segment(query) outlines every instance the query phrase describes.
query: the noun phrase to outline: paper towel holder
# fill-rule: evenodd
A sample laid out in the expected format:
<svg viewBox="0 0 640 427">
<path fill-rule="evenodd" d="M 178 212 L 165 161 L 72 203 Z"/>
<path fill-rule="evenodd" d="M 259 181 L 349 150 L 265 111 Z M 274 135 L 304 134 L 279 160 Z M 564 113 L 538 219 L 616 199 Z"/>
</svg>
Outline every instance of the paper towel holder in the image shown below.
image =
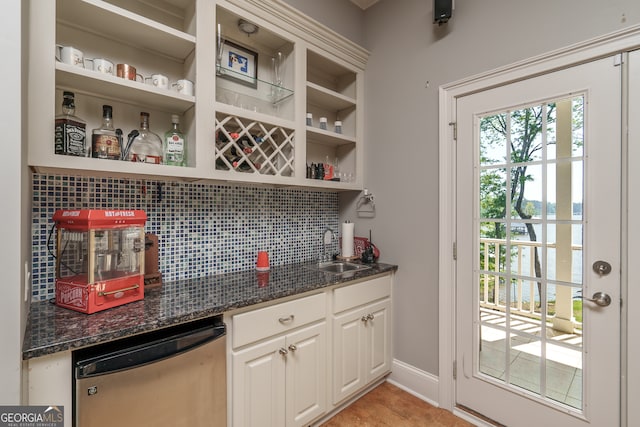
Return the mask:
<svg viewBox="0 0 640 427">
<path fill-rule="evenodd" d="M 375 207 L 374 196 L 372 192 L 365 187 L 362 194 L 359 198 L 356 205 L 356 210 L 358 217 L 367 218 L 375 218 Z"/>
</svg>

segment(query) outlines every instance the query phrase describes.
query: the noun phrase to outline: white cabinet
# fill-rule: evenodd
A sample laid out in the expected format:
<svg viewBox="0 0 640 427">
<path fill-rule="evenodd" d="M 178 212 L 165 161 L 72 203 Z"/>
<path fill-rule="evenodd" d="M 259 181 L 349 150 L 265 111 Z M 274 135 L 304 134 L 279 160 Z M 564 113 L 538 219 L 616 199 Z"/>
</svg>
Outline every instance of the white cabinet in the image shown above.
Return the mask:
<svg viewBox="0 0 640 427">
<path fill-rule="evenodd" d="M 305 426 L 326 412 L 327 365 L 326 356 L 326 295 L 323 293 L 232 316 L 232 337 L 234 348 L 232 352 L 232 421 L 233 427 L 255 426 L 264 427 Z"/>
<path fill-rule="evenodd" d="M 57 0 L 45 2 L 30 0 L 29 36 L 29 111 L 28 164 L 37 171 L 44 172 L 130 177 L 135 176 L 251 182 L 343 189 L 362 189 L 364 67 L 369 53 L 280 1 L 272 0 L 190 0 L 170 1 L 122 0 Z M 53 140 L 54 116 L 60 112 L 63 90 L 75 93 L 76 115 L 86 120 L 88 137 L 102 122 L 102 105 L 112 105 L 114 126 L 122 130 L 125 142 L 129 132 L 139 127 L 140 111 L 150 112 L 150 129 L 160 135 L 171 127 L 171 114 L 179 114 L 182 131 L 187 135 L 187 165 L 183 167 L 147 164 L 55 154 Z M 106 58 L 114 64 L 132 64 L 143 79 L 157 73 L 166 75 L 171 83 L 185 78 L 194 82 L 195 90 L 192 95 L 155 87 L 143 81 L 128 80 L 55 60 L 56 45 L 71 46 L 82 51 L 85 58 Z M 333 163 L 337 160 L 340 174 L 352 180 L 339 182 L 306 179 L 306 165 L 328 160 Z M 222 55 L 228 60 L 231 48 L 250 63 L 246 69 L 222 66 Z M 258 31 L 249 37 L 237 28 L 241 20 L 257 25 Z M 327 117 L 330 127 L 327 131 L 316 128 L 319 116 Z M 306 112 L 315 113 L 316 126 L 305 126 Z M 333 132 L 333 122 L 342 120 L 343 134 Z M 223 49 L 216 49 L 220 33 Z"/>
<path fill-rule="evenodd" d="M 333 343 L 333 403 L 337 404 L 362 389 L 373 381 L 390 372 L 391 364 L 391 278 L 387 276 L 358 284 L 334 290 Z"/>
</svg>

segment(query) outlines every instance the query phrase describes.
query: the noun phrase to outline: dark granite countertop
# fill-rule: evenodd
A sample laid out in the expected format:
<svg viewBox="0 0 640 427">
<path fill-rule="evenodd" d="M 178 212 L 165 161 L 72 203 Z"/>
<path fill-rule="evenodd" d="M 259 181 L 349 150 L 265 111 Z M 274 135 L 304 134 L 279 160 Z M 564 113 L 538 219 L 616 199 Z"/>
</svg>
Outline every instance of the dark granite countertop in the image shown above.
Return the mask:
<svg viewBox="0 0 640 427">
<path fill-rule="evenodd" d="M 306 268 L 304 263 L 272 267 L 268 273 L 268 285 L 259 286 L 257 272 L 253 270 L 178 281 L 164 284 L 161 288 L 147 291 L 143 300 L 127 304 L 89 315 L 59 307 L 48 301 L 31 303 L 23 344 L 23 360 L 63 351 L 97 344 L 145 332 L 223 313 L 231 310 L 277 299 L 396 270 L 397 266 L 379 263 L 370 265 L 372 268 L 355 272 L 347 278 Z"/>
</svg>

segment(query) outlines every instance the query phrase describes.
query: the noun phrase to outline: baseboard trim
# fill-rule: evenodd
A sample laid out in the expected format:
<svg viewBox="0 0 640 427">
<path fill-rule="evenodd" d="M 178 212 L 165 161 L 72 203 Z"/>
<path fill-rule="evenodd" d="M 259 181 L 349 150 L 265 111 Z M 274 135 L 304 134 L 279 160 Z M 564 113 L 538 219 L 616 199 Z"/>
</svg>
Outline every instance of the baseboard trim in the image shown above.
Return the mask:
<svg viewBox="0 0 640 427">
<path fill-rule="evenodd" d="M 392 372 L 386 380 L 394 385 L 434 406 L 439 407 L 438 399 L 439 393 L 439 381 L 438 377 L 434 375 L 401 361 L 394 359 L 392 365 Z"/>
</svg>

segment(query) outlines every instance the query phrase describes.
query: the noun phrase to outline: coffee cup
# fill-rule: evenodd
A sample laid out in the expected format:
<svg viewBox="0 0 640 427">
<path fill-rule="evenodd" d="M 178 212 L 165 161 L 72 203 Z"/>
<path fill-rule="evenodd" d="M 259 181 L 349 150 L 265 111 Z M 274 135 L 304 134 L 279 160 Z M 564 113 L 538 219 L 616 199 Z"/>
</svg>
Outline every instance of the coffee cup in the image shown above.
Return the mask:
<svg viewBox="0 0 640 427">
<path fill-rule="evenodd" d="M 192 81 L 185 79 L 181 79 L 172 84 L 172 89 L 182 94 L 192 96 L 194 93 L 194 85 Z"/>
<path fill-rule="evenodd" d="M 64 63 L 71 65 L 82 67 L 84 68 L 84 61 L 83 52 L 76 48 L 70 46 L 56 45 L 56 59 Z"/>
<path fill-rule="evenodd" d="M 168 77 L 162 74 L 154 74 L 150 77 L 146 77 L 145 80 L 146 83 L 158 88 L 163 89 L 168 89 L 169 87 L 169 82 Z"/>
<path fill-rule="evenodd" d="M 117 76 L 123 78 L 134 81 L 144 82 L 144 77 L 140 74 L 136 72 L 136 68 L 134 66 L 127 64 L 117 64 L 116 69 Z"/>
<path fill-rule="evenodd" d="M 269 256 L 268 252 L 264 251 L 259 251 L 257 255 L 256 269 L 259 271 L 265 271 L 269 270 L 270 265 L 269 264 Z"/>
<path fill-rule="evenodd" d="M 90 69 L 101 73 L 113 75 L 114 65 L 111 61 L 103 58 L 98 58 L 90 59 L 88 58 L 84 60 L 84 65 L 86 69 Z"/>
</svg>

